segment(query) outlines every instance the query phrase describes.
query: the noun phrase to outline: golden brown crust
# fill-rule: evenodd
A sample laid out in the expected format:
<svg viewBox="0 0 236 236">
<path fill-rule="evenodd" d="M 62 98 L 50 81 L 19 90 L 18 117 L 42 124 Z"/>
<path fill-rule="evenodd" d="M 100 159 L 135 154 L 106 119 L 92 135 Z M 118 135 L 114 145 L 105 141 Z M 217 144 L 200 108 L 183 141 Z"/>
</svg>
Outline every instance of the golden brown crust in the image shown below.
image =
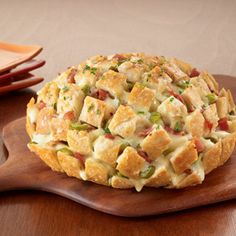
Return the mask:
<svg viewBox="0 0 236 236">
<path fill-rule="evenodd" d="M 31 123 L 29 114 L 29 110 L 34 107 L 35 103 L 35 99 L 32 97 L 27 105 L 27 109 L 26 114 L 27 112 L 26 121 L 26 130 L 31 139 L 32 139 L 32 136 L 35 131 L 35 127 L 36 128 L 34 123 Z"/>
<path fill-rule="evenodd" d="M 42 109 L 41 109 L 38 114 L 36 122 L 36 132 L 40 134 L 48 134 L 50 133 L 50 129 L 51 121 L 55 112 L 56 111 L 52 108 L 50 107 L 46 107 Z"/>
<path fill-rule="evenodd" d="M 187 176 L 177 184 L 176 188 L 184 188 L 190 186 L 192 186 L 202 183 L 202 181 L 201 176 L 196 172 L 195 172 L 191 173 L 191 174 Z"/>
<path fill-rule="evenodd" d="M 157 159 L 162 153 L 164 151 L 168 148 L 171 141 L 171 140 L 167 132 L 163 129 L 158 129 L 160 130 L 155 130 L 150 133 L 143 141 L 140 145 L 143 150 L 147 153 L 149 157 L 153 160 Z"/>
<path fill-rule="evenodd" d="M 134 112 L 131 107 L 120 105 L 113 117 L 108 127 L 113 134 L 117 134 L 123 137 L 128 137 L 132 135 L 135 131 L 136 127 L 136 122 L 134 119 L 136 114 Z"/>
<path fill-rule="evenodd" d="M 167 169 L 163 165 L 163 167 L 158 168 L 153 175 L 149 178 L 147 184 L 145 185 L 152 187 L 157 187 L 164 186 L 168 185 L 171 181 L 171 177 Z"/>
<path fill-rule="evenodd" d="M 88 180 L 90 180 L 90 181 L 104 185 L 108 185 L 109 170 L 100 162 L 95 159 L 90 158 L 86 160 L 85 165 L 85 172 Z"/>
<path fill-rule="evenodd" d="M 58 151 L 57 154 L 58 160 L 60 165 L 64 171 L 68 176 L 72 176 L 77 178 L 80 179 L 81 179 L 80 174 L 81 164 L 78 159 L 77 159 L 72 156 L 66 154 L 60 151 Z"/>
<path fill-rule="evenodd" d="M 136 109 L 147 110 L 149 110 L 150 107 L 154 98 L 154 93 L 151 89 L 147 88 L 143 85 L 139 83 L 136 83 L 133 88 L 129 95 L 128 100 L 128 104 L 134 107 L 136 107 Z"/>
<path fill-rule="evenodd" d="M 114 142 L 114 140 L 109 139 L 104 136 L 100 136 L 96 141 L 94 145 L 94 151 L 96 158 L 101 160 L 109 164 L 113 167 L 117 166 L 116 165 L 116 160 L 117 160 L 120 147 L 121 143 L 117 141 L 118 142 Z M 119 140 L 118 136 L 115 140 Z"/>
<path fill-rule="evenodd" d="M 76 152 L 78 152 L 83 155 L 87 155 L 91 154 L 92 150 L 89 134 L 87 131 L 86 131 L 68 130 L 67 135 L 67 141 L 70 148 L 72 150 Z"/>
<path fill-rule="evenodd" d="M 58 140 L 67 141 L 67 130 L 69 129 L 69 125 L 68 120 L 66 120 L 58 118 L 52 118 L 50 125 L 50 129 L 52 134 L 55 138 L 56 139 Z"/>
<path fill-rule="evenodd" d="M 127 147 L 124 151 L 119 158 L 117 167 L 115 168 L 119 171 L 124 175 L 131 178 L 139 178 L 139 175 L 141 171 L 144 166 L 145 161 L 144 158 L 139 155 L 135 149 L 131 147 Z"/>
<path fill-rule="evenodd" d="M 235 145 L 236 137 L 236 133 L 232 133 L 222 140 L 222 150 L 219 166 L 222 165 L 228 160 L 232 153 L 234 149 Z"/>
<path fill-rule="evenodd" d="M 126 178 L 117 176 L 113 176 L 111 179 L 111 185 L 113 188 L 126 189 L 134 187 L 134 186 L 130 180 Z"/>
<path fill-rule="evenodd" d="M 217 167 L 219 165 L 221 157 L 222 149 L 222 141 L 220 140 L 212 147 L 203 154 L 203 165 L 205 173 L 207 174 Z"/>
<path fill-rule="evenodd" d="M 50 167 L 51 167 L 52 170 L 56 171 L 63 172 L 63 170 L 57 158 L 57 154 L 55 150 L 52 150 L 40 147 L 39 145 L 31 143 L 29 143 L 28 146 L 29 149 L 33 152 L 37 154 L 41 159 L 42 160 Z"/>
<path fill-rule="evenodd" d="M 177 151 L 170 159 L 170 161 L 176 173 L 179 174 L 183 173 L 185 170 L 190 169 L 190 167 L 198 158 L 198 154 L 195 147 L 194 141 L 188 141 L 184 146 L 180 147 Z"/>
</svg>

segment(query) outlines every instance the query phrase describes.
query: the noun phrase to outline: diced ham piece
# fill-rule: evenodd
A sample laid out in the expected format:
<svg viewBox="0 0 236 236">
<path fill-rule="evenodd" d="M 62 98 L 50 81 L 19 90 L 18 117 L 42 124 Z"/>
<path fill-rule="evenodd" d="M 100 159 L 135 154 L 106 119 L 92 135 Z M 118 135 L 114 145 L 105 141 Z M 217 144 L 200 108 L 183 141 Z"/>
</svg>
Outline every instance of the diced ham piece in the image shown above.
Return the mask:
<svg viewBox="0 0 236 236">
<path fill-rule="evenodd" d="M 68 111 L 70 112 L 66 112 L 63 117 L 64 119 L 69 120 L 71 121 L 75 119 L 75 115 L 73 111 Z"/>
<path fill-rule="evenodd" d="M 146 152 L 142 150 L 139 150 L 137 151 L 139 155 L 145 159 L 148 163 L 151 163 L 152 161 L 148 156 Z"/>
<path fill-rule="evenodd" d="M 75 83 L 75 79 L 74 78 L 77 72 L 77 71 L 78 70 L 73 68 L 68 76 L 67 80 L 69 84 L 70 83 Z"/>
<path fill-rule="evenodd" d="M 104 135 L 106 139 L 107 138 L 113 140 L 115 139 L 115 136 L 111 135 L 113 134 L 107 133 Z"/>
<path fill-rule="evenodd" d="M 46 107 L 46 104 L 42 101 L 40 101 L 37 106 L 38 106 L 38 109 L 41 110 L 45 107 Z"/>
<path fill-rule="evenodd" d="M 190 76 L 190 78 L 199 76 L 200 74 L 199 70 L 198 72 L 196 68 L 193 68 L 189 76 Z"/>
<path fill-rule="evenodd" d="M 85 164 L 85 157 L 81 154 L 79 152 L 75 152 L 74 155 L 80 162 L 83 166 L 84 168 Z"/>
<path fill-rule="evenodd" d="M 146 129 L 145 129 L 139 132 L 138 135 L 138 136 L 143 137 L 145 137 L 152 132 L 153 128 L 151 127 Z"/>
<path fill-rule="evenodd" d="M 173 96 L 184 104 L 185 104 L 183 99 L 181 95 L 176 93 L 173 91 L 169 91 L 169 94 Z"/>
<path fill-rule="evenodd" d="M 220 119 L 218 122 L 218 123 L 220 130 L 227 131 L 229 130 L 229 127 L 226 116 L 225 118 Z"/>
<path fill-rule="evenodd" d="M 203 144 L 199 138 L 195 138 L 194 142 L 198 153 L 203 152 L 205 148 L 204 144 Z"/>
<path fill-rule="evenodd" d="M 213 127 L 213 124 L 209 121 L 206 119 L 205 120 L 205 127 L 211 131 Z"/>
</svg>

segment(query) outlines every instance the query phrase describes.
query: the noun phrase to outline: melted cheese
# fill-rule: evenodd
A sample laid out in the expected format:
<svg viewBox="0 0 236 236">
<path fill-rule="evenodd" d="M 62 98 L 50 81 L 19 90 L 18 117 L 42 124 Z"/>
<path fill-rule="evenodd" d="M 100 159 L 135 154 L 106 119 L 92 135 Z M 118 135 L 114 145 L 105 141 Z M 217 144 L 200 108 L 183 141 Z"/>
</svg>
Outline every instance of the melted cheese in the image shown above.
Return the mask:
<svg viewBox="0 0 236 236">
<path fill-rule="evenodd" d="M 36 123 L 37 118 L 38 110 L 36 107 L 36 106 L 33 107 L 28 109 L 27 114 L 28 112 L 29 119 L 31 123 Z"/>
<path fill-rule="evenodd" d="M 46 135 L 38 134 L 34 133 L 32 139 L 32 141 L 37 143 L 38 144 L 43 147 L 44 146 L 49 142 L 53 140 L 53 139 L 52 135 Z"/>
</svg>

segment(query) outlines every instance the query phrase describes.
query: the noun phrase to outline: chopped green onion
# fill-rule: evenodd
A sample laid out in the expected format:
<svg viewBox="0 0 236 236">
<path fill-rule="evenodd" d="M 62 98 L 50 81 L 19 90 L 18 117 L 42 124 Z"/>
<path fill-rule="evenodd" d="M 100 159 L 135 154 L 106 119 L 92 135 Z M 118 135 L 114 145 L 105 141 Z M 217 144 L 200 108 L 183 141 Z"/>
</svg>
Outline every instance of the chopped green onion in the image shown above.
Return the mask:
<svg viewBox="0 0 236 236">
<path fill-rule="evenodd" d="M 105 127 L 104 130 L 105 133 L 110 134 L 111 132 L 108 127 Z"/>
<path fill-rule="evenodd" d="M 34 141 L 30 141 L 29 143 L 32 144 L 38 144 L 38 143 Z"/>
<path fill-rule="evenodd" d="M 156 168 L 154 167 L 156 166 L 151 165 L 149 166 L 148 167 L 145 171 L 144 171 L 140 173 L 140 177 L 142 178 L 146 178 L 146 179 L 151 177 L 154 173 Z"/>
<path fill-rule="evenodd" d="M 183 89 L 179 89 L 178 92 L 180 94 L 181 94 L 185 91 Z"/>
<path fill-rule="evenodd" d="M 129 179 L 128 178 L 128 177 L 124 175 L 119 172 L 117 172 L 117 176 L 120 177 Z"/>
<path fill-rule="evenodd" d="M 118 72 L 118 65 L 114 66 L 112 66 L 108 69 L 110 70 L 114 70 L 112 71 Z"/>
<path fill-rule="evenodd" d="M 89 112 L 94 108 L 94 104 L 91 104 L 88 108 L 87 112 L 88 111 Z"/>
<path fill-rule="evenodd" d="M 143 111 L 137 111 L 137 114 L 145 114 L 145 112 Z"/>
<path fill-rule="evenodd" d="M 86 70 L 90 70 L 90 66 L 86 65 L 84 69 L 83 70 L 83 74 Z"/>
<path fill-rule="evenodd" d="M 90 91 L 90 86 L 86 84 L 81 90 L 83 91 L 85 95 L 88 95 Z"/>
<path fill-rule="evenodd" d="M 181 127 L 180 122 L 176 122 L 175 126 L 174 127 L 174 131 L 176 132 L 180 132 L 181 131 Z"/>
<path fill-rule="evenodd" d="M 130 144 L 128 143 L 122 143 L 120 146 L 119 150 L 119 154 L 120 154 L 124 151 L 126 147 L 130 146 Z"/>
<path fill-rule="evenodd" d="M 214 93 L 209 93 L 211 94 L 207 94 L 206 96 L 208 100 L 209 104 L 213 104 L 216 100 L 216 97 Z"/>
<path fill-rule="evenodd" d="M 73 153 L 70 149 L 66 148 L 62 148 L 56 151 L 60 152 L 59 151 L 64 153 L 68 155 L 73 155 Z"/>
<path fill-rule="evenodd" d="M 83 130 L 87 130 L 89 126 L 86 124 L 75 123 L 71 123 L 70 126 L 71 129 L 74 129 L 79 131 Z"/>
<path fill-rule="evenodd" d="M 127 81 L 129 91 L 131 91 L 133 89 L 134 83 Z"/>
<path fill-rule="evenodd" d="M 144 62 L 143 59 L 139 59 L 138 58 L 137 63 L 140 64 Z"/>
<path fill-rule="evenodd" d="M 97 70 L 98 69 L 94 67 L 90 69 L 90 73 L 95 75 Z"/>
<path fill-rule="evenodd" d="M 69 89 L 69 87 L 67 86 L 65 86 L 62 88 L 63 92 L 67 92 Z"/>
<path fill-rule="evenodd" d="M 188 81 L 180 81 L 182 82 L 178 83 L 178 86 L 184 89 L 188 88 L 190 84 L 190 82 Z"/>
<path fill-rule="evenodd" d="M 53 106 L 54 110 L 57 110 L 57 103 L 54 103 Z"/>
<path fill-rule="evenodd" d="M 170 102 L 173 102 L 174 101 L 174 97 L 171 97 L 170 100 Z"/>
<path fill-rule="evenodd" d="M 155 124 L 159 122 L 161 118 L 161 116 L 159 112 L 151 112 L 150 121 Z"/>
<path fill-rule="evenodd" d="M 98 109 L 96 112 L 97 115 L 100 115 L 101 113 L 102 112 Z"/>
</svg>

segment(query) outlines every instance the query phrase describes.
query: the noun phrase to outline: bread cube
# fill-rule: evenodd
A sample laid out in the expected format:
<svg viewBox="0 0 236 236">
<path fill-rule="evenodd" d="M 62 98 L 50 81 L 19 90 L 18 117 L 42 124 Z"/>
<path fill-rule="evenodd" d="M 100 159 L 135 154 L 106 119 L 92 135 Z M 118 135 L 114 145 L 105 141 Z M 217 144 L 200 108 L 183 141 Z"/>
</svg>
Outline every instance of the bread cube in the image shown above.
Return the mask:
<svg viewBox="0 0 236 236">
<path fill-rule="evenodd" d="M 88 180 L 89 180 L 96 183 L 104 185 L 108 185 L 109 170 L 107 167 L 97 160 L 92 158 L 87 158 L 85 162 L 85 172 Z"/>
<path fill-rule="evenodd" d="M 99 136 L 94 143 L 94 153 L 96 158 L 101 160 L 109 164 L 113 167 L 115 167 L 121 142 L 119 142 L 120 138 L 118 137 L 117 137 L 113 140 L 109 139 L 104 136 Z"/>
<path fill-rule="evenodd" d="M 126 79 L 125 75 L 118 73 L 112 70 L 108 70 L 110 71 L 105 72 L 101 78 L 96 82 L 96 87 L 103 90 L 107 91 L 115 97 L 119 97 L 123 94 L 124 90 L 124 87 L 126 83 Z"/>
<path fill-rule="evenodd" d="M 186 88 L 182 94 L 182 96 L 188 107 L 188 108 L 192 110 L 196 108 L 201 109 L 201 108 L 203 105 L 204 104 L 196 88 L 194 87 L 188 87 L 187 90 Z"/>
<path fill-rule="evenodd" d="M 216 101 L 217 110 L 218 116 L 220 119 L 223 118 L 227 117 L 228 111 L 228 101 L 226 97 L 218 97 L 218 99 Z"/>
<path fill-rule="evenodd" d="M 180 81 L 181 80 L 189 80 L 189 79 L 188 75 L 181 70 L 178 66 L 173 63 L 165 63 L 162 67 L 167 74 L 176 82 Z"/>
<path fill-rule="evenodd" d="M 83 155 L 87 155 L 91 154 L 92 150 L 91 144 L 89 136 L 89 133 L 86 131 L 68 130 L 67 135 L 67 141 L 70 148 L 72 150 L 76 152 L 78 152 Z"/>
<path fill-rule="evenodd" d="M 116 168 L 120 173 L 128 177 L 133 178 L 139 178 L 139 175 L 142 170 L 144 167 L 145 163 L 145 159 L 139 155 L 135 149 L 131 147 L 126 147 L 124 151 L 119 157 L 117 161 L 118 164 Z"/>
<path fill-rule="evenodd" d="M 93 126 L 97 127 L 101 127 L 105 116 L 107 105 L 105 102 L 95 98 L 88 96 L 87 96 L 84 101 L 83 107 L 80 115 L 79 120 L 87 123 Z"/>
<path fill-rule="evenodd" d="M 57 153 L 58 160 L 62 168 L 68 176 L 72 176 L 77 178 L 80 179 L 81 179 L 80 174 L 80 169 L 84 168 L 81 165 L 80 161 L 72 156 L 69 155 L 63 152 L 59 151 Z"/>
<path fill-rule="evenodd" d="M 59 93 L 59 89 L 57 83 L 54 81 L 52 81 L 48 83 L 37 93 L 38 95 L 37 101 L 39 102 L 42 101 L 48 105 L 49 106 L 53 106 L 57 101 Z"/>
<path fill-rule="evenodd" d="M 186 144 L 181 147 L 180 147 L 174 152 L 173 153 L 170 159 L 170 161 L 174 170 L 177 174 L 180 174 L 184 172 L 185 170 L 190 169 L 191 165 L 198 159 L 198 155 L 197 151 L 195 147 L 194 141 L 187 141 Z"/>
<path fill-rule="evenodd" d="M 137 110 L 147 111 L 149 110 L 154 98 L 154 91 L 150 89 L 139 83 L 135 83 L 135 84 L 128 98 L 128 104 L 135 108 Z"/>
<path fill-rule="evenodd" d="M 136 115 L 132 108 L 128 106 L 120 105 L 113 117 L 108 127 L 110 130 L 112 134 L 116 134 L 121 136 L 124 137 L 129 137 L 133 135 L 136 129 Z"/>
<path fill-rule="evenodd" d="M 212 124 L 212 128 L 211 131 L 214 131 L 217 126 L 218 126 L 218 122 L 219 118 L 217 112 L 216 104 L 212 104 L 210 105 L 204 110 L 203 115 L 207 121 L 208 121 Z"/>
<path fill-rule="evenodd" d="M 68 121 L 63 119 L 57 118 L 52 118 L 50 125 L 51 134 L 52 134 L 55 140 L 67 141 L 67 131 L 69 127 L 69 125 Z"/>
<path fill-rule="evenodd" d="M 58 100 L 57 105 L 57 112 L 61 114 L 64 114 L 68 112 L 73 111 L 77 119 L 79 115 L 82 108 L 84 96 L 84 94 L 81 90 L 80 87 L 74 84 L 67 84 L 67 85 L 63 87 L 60 91 Z"/>
<path fill-rule="evenodd" d="M 202 114 L 199 109 L 196 109 L 196 110 L 186 117 L 185 124 L 185 128 L 188 132 L 192 134 L 193 137 L 201 137 L 203 135 L 204 131 L 205 120 L 203 115 Z"/>
<path fill-rule="evenodd" d="M 185 105 L 177 99 L 175 97 L 171 96 L 163 101 L 158 108 L 158 112 L 159 112 L 164 120 L 164 122 L 170 124 L 172 128 L 173 128 L 177 121 L 181 121 L 186 117 L 187 113 L 187 109 Z"/>
<path fill-rule="evenodd" d="M 150 159 L 154 160 L 158 158 L 162 153 L 164 151 L 168 148 L 171 141 L 171 139 L 168 134 L 164 129 L 160 128 L 161 129 L 155 129 L 146 137 L 145 138 L 140 145 L 142 149 L 143 150 L 147 153 Z"/>
<path fill-rule="evenodd" d="M 39 134 L 49 134 L 50 132 L 50 127 L 51 121 L 53 117 L 54 113 L 55 115 L 55 110 L 51 107 L 46 107 L 42 109 L 38 112 L 38 113 L 36 121 L 36 132 Z"/>
</svg>

